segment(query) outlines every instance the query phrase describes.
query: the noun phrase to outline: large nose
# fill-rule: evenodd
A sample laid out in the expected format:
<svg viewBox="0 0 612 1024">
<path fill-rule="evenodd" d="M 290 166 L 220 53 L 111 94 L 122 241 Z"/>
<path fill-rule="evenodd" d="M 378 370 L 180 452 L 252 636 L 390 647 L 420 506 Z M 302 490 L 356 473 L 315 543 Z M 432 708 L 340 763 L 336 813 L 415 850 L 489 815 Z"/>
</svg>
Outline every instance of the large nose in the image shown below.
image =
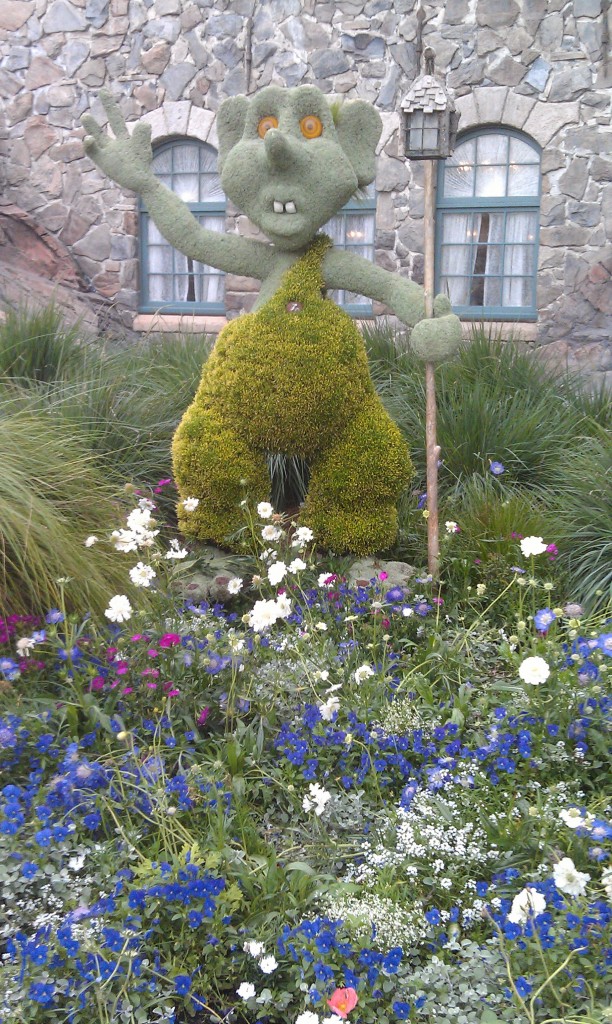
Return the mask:
<svg viewBox="0 0 612 1024">
<path fill-rule="evenodd" d="M 269 166 L 275 170 L 283 170 L 287 168 L 296 161 L 299 155 L 299 143 L 295 141 L 277 129 L 271 127 L 266 134 L 264 139 L 266 156 Z"/>
</svg>

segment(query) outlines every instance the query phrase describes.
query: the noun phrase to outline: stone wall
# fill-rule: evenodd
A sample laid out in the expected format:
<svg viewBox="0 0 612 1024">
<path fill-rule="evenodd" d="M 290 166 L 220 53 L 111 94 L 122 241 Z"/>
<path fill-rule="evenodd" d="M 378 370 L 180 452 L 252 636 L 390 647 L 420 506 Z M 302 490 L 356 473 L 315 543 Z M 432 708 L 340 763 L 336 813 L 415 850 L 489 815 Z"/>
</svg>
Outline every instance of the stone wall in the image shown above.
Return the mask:
<svg viewBox="0 0 612 1024">
<path fill-rule="evenodd" d="M 609 0 L 433 0 L 200 0 L 6 0 L 0 5 L 1 180 L 5 196 L 63 242 L 95 289 L 132 313 L 138 309 L 138 222 L 136 198 L 117 189 L 83 156 L 79 116 L 88 109 L 102 122 L 106 117 L 96 95 L 103 84 L 112 90 L 129 122 L 146 116 L 157 140 L 180 134 L 215 143 L 214 114 L 223 98 L 277 83 L 291 86 L 312 82 L 331 95 L 366 98 L 377 105 L 384 122 L 377 180 L 377 261 L 386 269 L 422 278 L 422 166 L 402 158 L 398 129 L 400 102 L 418 71 L 419 48 L 433 45 L 438 70 L 446 71 L 462 114 L 461 128 L 493 123 L 521 128 L 544 147 L 537 341 L 553 361 L 612 377 L 612 261 L 609 242 L 612 235 L 611 64 L 608 53 L 612 15 Z M 231 277 L 226 283 L 230 315 L 250 304 L 256 283 Z M 244 217 L 229 214 L 228 229 L 249 229 Z"/>
</svg>

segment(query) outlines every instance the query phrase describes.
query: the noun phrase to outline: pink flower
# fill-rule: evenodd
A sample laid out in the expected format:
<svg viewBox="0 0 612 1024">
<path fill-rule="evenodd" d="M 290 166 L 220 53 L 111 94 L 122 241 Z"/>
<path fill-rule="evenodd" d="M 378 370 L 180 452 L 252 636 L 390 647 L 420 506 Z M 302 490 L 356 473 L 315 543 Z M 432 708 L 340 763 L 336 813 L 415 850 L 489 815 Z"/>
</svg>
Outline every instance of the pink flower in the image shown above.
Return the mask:
<svg viewBox="0 0 612 1024">
<path fill-rule="evenodd" d="M 124 687 L 121 694 L 126 695 L 130 693 L 133 692 L 133 687 Z"/>
<path fill-rule="evenodd" d="M 327 1001 L 328 1006 L 339 1016 L 345 1019 L 358 1003 L 358 997 L 354 988 L 346 988 L 344 989 L 336 989 Z"/>
<path fill-rule="evenodd" d="M 388 573 L 384 571 L 381 571 L 378 575 L 379 580 L 382 581 L 388 579 Z M 339 991 L 350 991 L 348 990 L 336 990 Z"/>
<path fill-rule="evenodd" d="M 181 637 L 177 634 L 173 633 L 167 633 L 160 638 L 158 642 L 158 646 L 162 648 L 167 648 L 178 645 L 181 641 Z"/>
<path fill-rule="evenodd" d="M 390 627 L 390 619 L 386 618 L 382 620 L 382 627 L 386 629 Z"/>
<path fill-rule="evenodd" d="M 118 675 L 122 675 L 127 673 L 129 669 L 129 663 L 126 661 L 120 661 L 115 663 L 114 668 Z"/>
<path fill-rule="evenodd" d="M 151 682 L 150 682 L 146 684 L 148 689 L 149 688 L 155 690 L 157 687 L 157 683 Z"/>
<path fill-rule="evenodd" d="M 90 690 L 99 690 L 103 689 L 105 680 L 102 676 L 97 676 L 92 679 L 90 685 Z"/>
<path fill-rule="evenodd" d="M 208 718 L 210 713 L 210 708 L 205 706 L 200 713 L 197 719 L 197 726 L 201 728 L 206 722 Z"/>
<path fill-rule="evenodd" d="M 153 649 L 148 649 L 147 653 L 149 657 L 154 658 L 158 656 L 158 654 L 157 650 Z"/>
<path fill-rule="evenodd" d="M 167 694 L 168 697 L 172 697 L 176 696 L 180 694 L 180 690 L 176 689 L 171 689 Z"/>
</svg>

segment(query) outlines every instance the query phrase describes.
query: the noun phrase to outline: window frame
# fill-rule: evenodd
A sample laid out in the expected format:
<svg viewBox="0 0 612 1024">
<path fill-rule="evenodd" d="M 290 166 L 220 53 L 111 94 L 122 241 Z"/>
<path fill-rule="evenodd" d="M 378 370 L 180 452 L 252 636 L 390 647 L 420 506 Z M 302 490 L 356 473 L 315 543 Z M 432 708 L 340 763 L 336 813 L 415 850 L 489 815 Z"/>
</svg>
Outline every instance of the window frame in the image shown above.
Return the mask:
<svg viewBox="0 0 612 1024">
<path fill-rule="evenodd" d="M 372 213 L 374 227 L 374 238 L 372 243 L 373 255 L 373 261 L 375 265 L 376 249 L 376 220 L 377 196 L 374 185 L 373 194 L 360 198 L 351 198 L 330 220 L 342 217 L 344 225 L 343 233 L 346 240 L 346 215 Z M 359 318 L 370 318 L 374 316 L 372 300 L 365 297 L 363 303 L 337 303 L 339 307 L 352 316 Z M 340 251 L 350 252 L 355 248 L 363 248 L 363 243 L 345 243 L 341 246 L 337 245 Z M 344 293 L 349 289 L 335 289 Z M 321 230 L 325 233 L 327 224 Z"/>
<path fill-rule="evenodd" d="M 442 287 L 442 279 L 446 276 L 442 272 L 443 221 L 445 213 L 493 213 L 501 211 L 508 213 L 518 212 L 535 215 L 535 230 L 532 244 L 534 257 L 532 273 L 523 276 L 531 278 L 532 303 L 528 306 L 513 306 L 495 305 L 478 307 L 454 304 L 453 310 L 462 320 L 481 321 L 534 322 L 538 317 L 537 294 L 537 284 L 542 186 L 541 158 L 543 149 L 536 141 L 523 132 L 505 125 L 488 125 L 470 128 L 458 136 L 457 145 L 488 135 L 503 135 L 527 144 L 538 156 L 538 195 L 491 197 L 480 196 L 466 197 L 448 197 L 444 195 L 446 160 L 439 160 L 436 196 L 435 253 L 435 293 L 439 293 Z M 515 244 L 506 242 L 506 227 L 504 223 L 504 238 L 500 245 L 505 250 L 506 245 Z"/>
<path fill-rule="evenodd" d="M 194 301 L 179 301 L 163 302 L 149 298 L 149 278 L 150 272 L 148 226 L 151 219 L 143 201 L 139 198 L 139 313 L 159 313 L 163 315 L 183 315 L 187 314 L 213 316 L 226 315 L 226 301 L 209 303 Z M 185 136 L 173 136 L 154 146 L 153 151 L 154 158 L 178 145 L 207 148 L 218 156 L 218 152 L 210 144 L 196 138 Z M 221 218 L 225 224 L 227 204 L 225 199 L 214 202 L 185 203 L 196 219 L 199 213 Z M 218 276 L 225 278 L 224 272 L 219 272 Z M 176 251 L 174 246 L 167 243 L 170 249 Z"/>
</svg>

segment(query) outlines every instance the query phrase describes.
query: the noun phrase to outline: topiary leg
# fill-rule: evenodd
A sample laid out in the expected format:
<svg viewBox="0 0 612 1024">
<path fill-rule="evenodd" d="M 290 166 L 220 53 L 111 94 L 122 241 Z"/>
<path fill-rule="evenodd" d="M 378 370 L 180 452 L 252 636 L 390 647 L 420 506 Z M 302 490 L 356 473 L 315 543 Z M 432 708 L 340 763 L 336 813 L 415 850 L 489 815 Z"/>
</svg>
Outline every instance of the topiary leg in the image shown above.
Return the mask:
<svg viewBox="0 0 612 1024">
<path fill-rule="evenodd" d="M 212 410 L 205 407 L 197 398 L 185 414 L 175 434 L 172 447 L 174 472 L 181 498 L 194 497 L 199 499 L 199 506 L 192 512 L 184 511 L 180 502 L 178 506 L 179 526 L 185 534 L 228 546 L 230 536 L 236 533 L 245 522 L 239 502 L 247 495 L 254 503 L 269 499 L 270 481 L 265 456 L 249 448 L 243 439 Z"/>
<path fill-rule="evenodd" d="M 343 434 L 313 462 L 308 495 L 300 521 L 313 528 L 317 542 L 337 552 L 348 552 L 363 555 L 386 549 L 393 544 L 397 533 L 397 502 L 402 491 L 409 484 L 412 474 L 412 466 L 407 446 L 398 428 L 393 422 L 377 397 L 373 395 L 365 401 L 361 411 L 350 423 Z"/>
</svg>

